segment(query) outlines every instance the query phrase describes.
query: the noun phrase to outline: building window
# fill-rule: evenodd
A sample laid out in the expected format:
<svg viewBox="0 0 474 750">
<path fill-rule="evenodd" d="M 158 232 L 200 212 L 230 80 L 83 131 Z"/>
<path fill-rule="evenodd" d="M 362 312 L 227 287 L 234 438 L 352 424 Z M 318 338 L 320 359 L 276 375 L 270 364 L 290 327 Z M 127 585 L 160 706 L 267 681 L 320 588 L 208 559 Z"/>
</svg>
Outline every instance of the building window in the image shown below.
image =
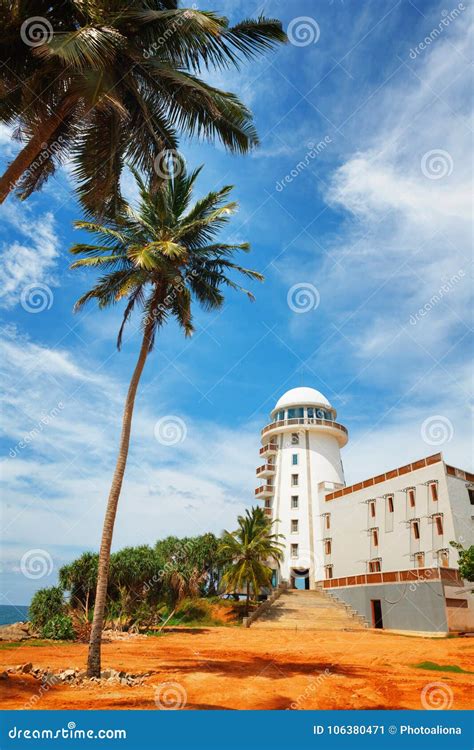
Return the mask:
<svg viewBox="0 0 474 750">
<path fill-rule="evenodd" d="M 298 531 L 298 520 L 296 519 L 292 519 L 291 522 L 291 532 L 293 533 L 297 533 Z"/>
<path fill-rule="evenodd" d="M 419 541 L 420 535 L 419 523 L 418 521 L 414 521 L 412 525 L 414 539 Z"/>
<path fill-rule="evenodd" d="M 375 518 L 376 514 L 376 502 L 375 500 L 371 500 L 370 502 L 369 500 L 369 506 L 370 516 L 373 518 Z"/>
<path fill-rule="evenodd" d="M 423 568 L 425 564 L 425 556 L 423 552 L 415 554 L 415 567 L 419 568 Z"/>
<path fill-rule="evenodd" d="M 292 474 L 291 477 L 291 486 L 298 486 L 298 474 Z"/>
<path fill-rule="evenodd" d="M 438 488 L 436 483 L 432 483 L 431 485 L 430 483 L 430 489 L 431 497 L 432 501 L 436 502 L 438 499 Z"/>
<path fill-rule="evenodd" d="M 293 509 L 297 509 L 299 506 L 299 497 L 297 496 L 291 496 L 291 508 Z"/>
<path fill-rule="evenodd" d="M 326 529 L 330 529 L 330 513 L 326 514 L 326 520 L 325 525 Z"/>
<path fill-rule="evenodd" d="M 285 413 L 284 411 L 280 411 L 279 413 L 278 411 L 277 417 L 278 421 L 283 421 L 285 418 Z"/>
<path fill-rule="evenodd" d="M 438 536 L 439 535 L 443 535 L 443 521 L 441 516 L 436 516 L 435 519 L 436 527 Z"/>
<path fill-rule="evenodd" d="M 330 555 L 331 554 L 332 544 L 330 539 L 326 539 L 328 540 L 325 540 L 325 553 L 326 555 Z"/>
<path fill-rule="evenodd" d="M 291 544 L 291 557 L 293 558 L 297 558 L 298 556 L 298 544 Z"/>
<path fill-rule="evenodd" d="M 314 410 L 312 407 L 308 407 L 307 410 L 307 417 L 311 419 L 314 418 Z"/>
<path fill-rule="evenodd" d="M 372 532 L 372 538 L 373 544 L 376 548 L 378 545 L 378 531 L 377 529 L 373 529 Z"/>
<path fill-rule="evenodd" d="M 271 508 L 271 500 L 270 498 L 266 498 L 265 501 L 265 508 Z"/>
<path fill-rule="evenodd" d="M 468 488 L 468 494 L 471 506 L 472 505 L 474 505 L 474 488 Z"/>
<path fill-rule="evenodd" d="M 331 565 L 329 565 L 325 567 L 326 579 L 332 579 L 333 577 L 333 566 Z"/>
<path fill-rule="evenodd" d="M 449 550 L 440 550 L 438 553 L 438 564 L 442 566 L 443 567 L 449 567 Z"/>
<path fill-rule="evenodd" d="M 381 570 L 381 564 L 380 560 L 376 560 L 372 561 L 369 561 L 369 573 L 373 573 L 382 571 Z"/>
<path fill-rule="evenodd" d="M 298 465 L 298 454 L 292 454 L 292 465 Z"/>
<path fill-rule="evenodd" d="M 395 512 L 394 511 L 394 501 L 393 496 L 388 496 L 387 499 L 388 512 L 391 513 Z"/>
<path fill-rule="evenodd" d="M 299 443 L 299 434 L 297 433 L 292 433 L 291 438 L 291 444 L 294 445 L 298 445 Z"/>
<path fill-rule="evenodd" d="M 416 507 L 415 506 L 415 491 L 414 489 L 410 489 L 408 492 L 409 506 L 412 508 Z"/>
</svg>

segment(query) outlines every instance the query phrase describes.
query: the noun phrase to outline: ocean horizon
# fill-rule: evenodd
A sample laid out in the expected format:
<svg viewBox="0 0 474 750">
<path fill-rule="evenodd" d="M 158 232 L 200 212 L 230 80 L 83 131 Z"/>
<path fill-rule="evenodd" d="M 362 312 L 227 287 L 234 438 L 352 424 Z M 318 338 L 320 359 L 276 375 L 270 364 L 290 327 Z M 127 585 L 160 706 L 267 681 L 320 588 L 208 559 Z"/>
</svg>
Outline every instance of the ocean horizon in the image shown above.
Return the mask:
<svg viewBox="0 0 474 750">
<path fill-rule="evenodd" d="M 0 625 L 6 625 L 22 621 L 26 621 L 28 618 L 29 607 L 25 605 L 0 605 Z"/>
</svg>

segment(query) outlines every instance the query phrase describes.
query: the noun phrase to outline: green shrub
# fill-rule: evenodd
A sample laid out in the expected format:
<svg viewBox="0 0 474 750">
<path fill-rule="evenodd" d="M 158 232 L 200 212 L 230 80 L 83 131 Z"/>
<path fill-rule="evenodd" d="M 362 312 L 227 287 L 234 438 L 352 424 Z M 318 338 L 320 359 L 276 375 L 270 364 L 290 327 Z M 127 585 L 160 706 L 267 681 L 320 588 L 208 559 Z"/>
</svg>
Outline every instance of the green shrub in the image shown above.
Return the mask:
<svg viewBox="0 0 474 750">
<path fill-rule="evenodd" d="M 33 596 L 29 609 L 29 618 L 34 627 L 41 628 L 51 619 L 64 614 L 64 599 L 62 587 L 51 587 L 39 590 Z"/>
<path fill-rule="evenodd" d="M 42 638 L 57 640 L 75 640 L 75 635 L 71 618 L 66 615 L 55 615 L 45 623 L 41 631 Z"/>
</svg>

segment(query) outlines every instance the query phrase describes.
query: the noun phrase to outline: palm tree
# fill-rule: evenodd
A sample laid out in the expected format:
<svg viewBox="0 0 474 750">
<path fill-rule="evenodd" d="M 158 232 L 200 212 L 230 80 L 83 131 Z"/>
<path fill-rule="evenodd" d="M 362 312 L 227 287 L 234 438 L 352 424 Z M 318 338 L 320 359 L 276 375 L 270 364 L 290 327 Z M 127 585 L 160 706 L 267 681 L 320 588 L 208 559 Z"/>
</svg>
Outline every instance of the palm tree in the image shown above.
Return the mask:
<svg viewBox="0 0 474 750">
<path fill-rule="evenodd" d="M 206 310 L 220 308 L 224 302 L 223 285 L 244 292 L 252 299 L 253 295 L 238 284 L 229 274 L 240 274 L 250 279 L 264 280 L 261 274 L 238 265 L 232 259 L 236 251 L 249 251 L 249 244 L 223 244 L 214 240 L 238 208 L 236 203 L 227 201 L 232 185 L 208 194 L 190 207 L 194 184 L 201 168 L 188 174 L 182 165 L 159 190 L 151 190 L 135 172 L 140 194 L 140 204 L 137 211 L 125 205 L 117 217 L 103 225 L 79 221 L 76 226 L 97 235 L 100 245 L 77 244 L 70 250 L 73 254 L 85 256 L 73 263 L 73 267 L 97 267 L 107 271 L 76 304 L 76 310 L 94 299 L 102 309 L 123 299 L 127 301 L 116 345 L 121 348 L 123 329 L 135 308 L 140 309 L 142 317 L 142 343 L 125 402 L 118 457 L 107 506 L 100 549 L 98 577 L 88 663 L 88 675 L 100 676 L 100 648 L 106 598 L 110 553 L 115 517 L 128 455 L 133 409 L 138 385 L 147 357 L 153 346 L 157 332 L 169 318 L 175 318 L 187 337 L 193 333 L 191 304 L 194 298 Z"/>
<path fill-rule="evenodd" d="M 256 597 L 262 588 L 271 585 L 272 570 L 267 563 L 272 560 L 277 562 L 283 558 L 283 545 L 278 539 L 283 536 L 272 532 L 272 526 L 274 522 L 267 519 L 262 509 L 258 507 L 254 507 L 243 516 L 238 516 L 238 529 L 232 533 L 224 532 L 220 549 L 220 553 L 227 564 L 222 579 L 222 584 L 225 590 L 230 592 L 241 591 L 245 585 L 246 593 L 246 614 L 249 615 L 250 589 Z"/>
<path fill-rule="evenodd" d="M 201 69 L 222 69 L 252 58 L 287 39 L 279 21 L 260 17 L 230 27 L 227 19 L 212 12 L 177 8 L 178 0 L 75 0 L 52 3 L 47 0 L 36 0 L 34 6 L 24 0 L 0 0 L 2 23 L 2 65 L 0 69 L 0 122 L 15 126 L 15 134 L 25 145 L 0 179 L 0 204 L 14 188 L 22 200 L 41 187 L 64 159 L 71 157 L 80 197 L 86 211 L 96 216 L 112 216 L 121 208 L 120 175 L 126 160 L 151 176 L 161 154 L 177 149 L 177 132 L 213 140 L 217 137 L 230 151 L 245 152 L 258 143 L 251 113 L 234 94 L 210 86 L 198 77 Z"/>
</svg>

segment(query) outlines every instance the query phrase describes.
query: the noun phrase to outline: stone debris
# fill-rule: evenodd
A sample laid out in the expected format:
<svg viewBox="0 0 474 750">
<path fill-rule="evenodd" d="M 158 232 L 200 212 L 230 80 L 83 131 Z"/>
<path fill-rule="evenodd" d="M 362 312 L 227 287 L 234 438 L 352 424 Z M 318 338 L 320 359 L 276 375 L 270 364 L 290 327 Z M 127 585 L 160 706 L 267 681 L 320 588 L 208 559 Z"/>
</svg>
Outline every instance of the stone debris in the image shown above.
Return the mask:
<svg viewBox="0 0 474 750">
<path fill-rule="evenodd" d="M 35 667 L 30 663 L 23 665 L 8 667 L 6 671 L 0 674 L 0 679 L 8 679 L 10 674 L 29 674 L 43 683 L 51 686 L 60 683 L 65 683 L 73 687 L 86 687 L 88 684 L 95 683 L 102 685 L 107 685 L 118 684 L 131 687 L 142 685 L 151 674 L 150 672 L 142 674 L 134 674 L 112 669 L 104 669 L 101 673 L 100 679 L 95 677 L 88 679 L 85 670 L 81 670 L 70 668 L 54 673 L 48 668 Z"/>
<path fill-rule="evenodd" d="M 29 622 L 17 622 L 10 624 L 0 626 L 0 641 L 12 641 L 16 642 L 39 637 L 38 633 L 34 630 Z"/>
</svg>

